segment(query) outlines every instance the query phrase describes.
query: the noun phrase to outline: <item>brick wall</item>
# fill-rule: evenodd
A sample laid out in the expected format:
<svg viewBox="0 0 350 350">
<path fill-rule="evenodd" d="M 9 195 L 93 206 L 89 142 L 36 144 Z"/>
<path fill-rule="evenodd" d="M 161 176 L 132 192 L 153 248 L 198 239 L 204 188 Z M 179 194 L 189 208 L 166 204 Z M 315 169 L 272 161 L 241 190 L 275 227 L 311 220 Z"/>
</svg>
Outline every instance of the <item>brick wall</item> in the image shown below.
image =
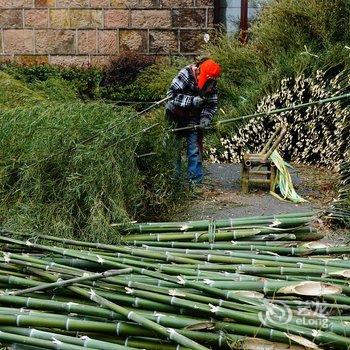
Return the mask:
<svg viewBox="0 0 350 350">
<path fill-rule="evenodd" d="M 123 51 L 131 50 L 146 54 L 193 54 L 197 52 L 200 45 L 203 41 L 203 35 L 213 26 L 214 0 L 32 0 L 0 0 L 0 61 L 14 60 L 19 63 L 32 64 L 36 63 L 73 64 L 79 65 L 90 63 L 94 65 L 103 64 Z"/>
</svg>

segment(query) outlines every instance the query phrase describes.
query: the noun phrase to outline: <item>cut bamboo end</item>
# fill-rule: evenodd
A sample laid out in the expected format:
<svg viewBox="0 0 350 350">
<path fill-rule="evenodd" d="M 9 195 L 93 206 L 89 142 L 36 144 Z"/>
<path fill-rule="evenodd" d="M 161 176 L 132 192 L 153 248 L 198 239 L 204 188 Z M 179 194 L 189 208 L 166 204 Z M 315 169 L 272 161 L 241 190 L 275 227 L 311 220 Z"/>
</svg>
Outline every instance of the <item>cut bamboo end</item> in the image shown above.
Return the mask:
<svg viewBox="0 0 350 350">
<path fill-rule="evenodd" d="M 280 288 L 277 293 L 286 294 L 294 294 L 308 296 L 319 296 L 328 295 L 341 294 L 343 289 L 339 286 L 318 282 L 309 281 L 305 281 L 299 283 Z"/>
</svg>

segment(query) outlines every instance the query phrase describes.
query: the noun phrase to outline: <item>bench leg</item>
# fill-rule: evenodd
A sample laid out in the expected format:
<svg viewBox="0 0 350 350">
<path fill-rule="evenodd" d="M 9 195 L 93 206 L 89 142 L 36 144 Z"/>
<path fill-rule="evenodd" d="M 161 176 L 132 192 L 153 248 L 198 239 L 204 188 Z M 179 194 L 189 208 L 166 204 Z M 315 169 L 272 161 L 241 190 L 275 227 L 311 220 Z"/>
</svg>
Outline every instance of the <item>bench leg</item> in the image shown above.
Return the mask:
<svg viewBox="0 0 350 350">
<path fill-rule="evenodd" d="M 270 191 L 273 192 L 275 191 L 275 187 L 276 171 L 276 166 L 273 164 L 271 164 L 270 172 L 271 170 L 270 179 Z"/>
<path fill-rule="evenodd" d="M 249 169 L 243 162 L 242 167 L 242 171 L 241 184 L 242 192 L 244 193 L 248 193 L 249 191 Z"/>
</svg>

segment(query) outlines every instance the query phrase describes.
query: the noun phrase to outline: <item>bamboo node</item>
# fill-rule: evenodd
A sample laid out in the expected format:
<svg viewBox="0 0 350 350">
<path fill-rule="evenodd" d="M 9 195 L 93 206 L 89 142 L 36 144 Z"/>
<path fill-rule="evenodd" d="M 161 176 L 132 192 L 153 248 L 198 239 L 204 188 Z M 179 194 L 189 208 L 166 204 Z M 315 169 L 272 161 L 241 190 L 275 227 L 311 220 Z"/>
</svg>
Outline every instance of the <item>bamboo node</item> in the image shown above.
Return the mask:
<svg viewBox="0 0 350 350">
<path fill-rule="evenodd" d="M 19 327 L 20 325 L 20 318 L 23 316 L 19 314 L 19 315 L 16 316 L 16 326 Z"/>
<path fill-rule="evenodd" d="M 11 253 L 7 252 L 5 252 L 3 253 L 4 261 L 5 263 L 9 263 L 10 261 L 10 257 Z"/>
<path fill-rule="evenodd" d="M 169 334 L 169 339 L 172 340 L 174 339 L 172 338 L 178 334 L 175 330 L 176 329 L 170 328 L 168 328 L 166 329 Z"/>
<path fill-rule="evenodd" d="M 186 281 L 183 277 L 179 276 L 177 276 L 177 283 L 183 285 L 185 285 Z"/>
<path fill-rule="evenodd" d="M 96 255 L 97 259 L 97 262 L 101 264 L 105 263 L 104 262 L 104 259 L 102 258 L 98 255 Z"/>
<path fill-rule="evenodd" d="M 63 344 L 61 341 L 54 337 L 52 337 L 52 343 L 55 344 L 59 349 Z"/>
<path fill-rule="evenodd" d="M 210 310 L 211 312 L 216 314 L 220 309 L 220 308 L 219 306 L 215 306 L 211 304 L 209 304 Z"/>
<path fill-rule="evenodd" d="M 204 284 L 211 286 L 214 284 L 214 281 L 209 279 L 205 279 L 203 280 Z"/>
<path fill-rule="evenodd" d="M 133 294 L 134 293 L 134 289 L 127 287 L 125 287 L 126 293 L 127 294 Z"/>
<path fill-rule="evenodd" d="M 320 330 L 314 330 L 316 329 L 312 330 L 312 336 L 316 338 L 317 337 L 321 336 L 321 334 L 322 334 Z"/>
<path fill-rule="evenodd" d="M 89 293 L 90 297 L 90 301 L 91 299 L 93 301 L 96 296 L 96 292 L 92 289 L 91 288 Z"/>
</svg>

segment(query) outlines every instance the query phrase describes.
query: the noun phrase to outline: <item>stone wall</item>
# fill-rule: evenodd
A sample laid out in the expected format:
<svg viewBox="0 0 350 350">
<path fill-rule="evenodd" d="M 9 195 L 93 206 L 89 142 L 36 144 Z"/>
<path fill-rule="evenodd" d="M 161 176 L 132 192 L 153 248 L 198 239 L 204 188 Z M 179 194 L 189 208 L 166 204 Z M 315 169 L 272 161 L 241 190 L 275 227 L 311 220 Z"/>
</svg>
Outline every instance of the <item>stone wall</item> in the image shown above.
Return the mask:
<svg viewBox="0 0 350 350">
<path fill-rule="evenodd" d="M 192 55 L 196 53 L 203 41 L 203 35 L 213 27 L 214 7 L 214 0 L 32 0 L 0 0 L 0 61 L 14 60 L 19 63 L 29 64 L 40 63 L 85 65 L 84 64 L 98 65 L 106 63 L 113 57 L 124 51 L 135 51 L 145 54 L 175 54 Z"/>
</svg>

